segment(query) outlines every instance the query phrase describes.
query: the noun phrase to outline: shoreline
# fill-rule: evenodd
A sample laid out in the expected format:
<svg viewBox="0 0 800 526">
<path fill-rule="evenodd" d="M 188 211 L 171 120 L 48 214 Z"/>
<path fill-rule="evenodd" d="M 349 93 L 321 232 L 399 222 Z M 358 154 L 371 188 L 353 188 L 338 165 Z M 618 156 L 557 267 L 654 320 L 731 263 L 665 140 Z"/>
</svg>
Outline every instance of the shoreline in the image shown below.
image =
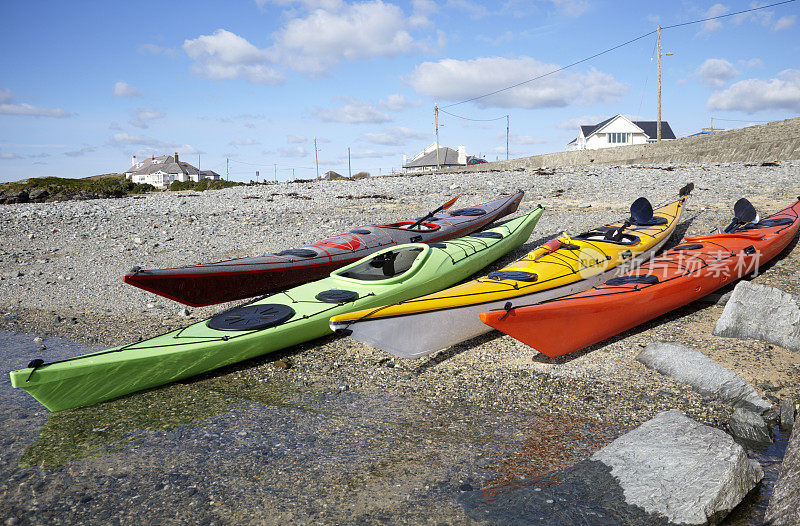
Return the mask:
<svg viewBox="0 0 800 526">
<path fill-rule="evenodd" d="M 233 304 L 193 309 L 183 316 L 183 306 L 122 283 L 122 275 L 133 265 L 161 266 L 196 263 L 292 248 L 369 223 L 416 218 L 461 192 L 457 207 L 488 201 L 500 192 L 526 191 L 518 214 L 541 203 L 547 208 L 529 242 L 482 271 L 480 275 L 516 260 L 542 242 L 566 231 L 569 235 L 624 218 L 631 201 L 644 194 L 655 206 L 670 199 L 690 180 L 696 185 L 677 230 L 680 235 L 702 234 L 729 222 L 734 201 L 743 196 L 751 200 L 764 217 L 800 195 L 800 160 L 773 168 L 726 164 L 671 165 L 672 171 L 648 167 L 591 167 L 560 169 L 544 175 L 526 172 L 487 173 L 467 179 L 446 174 L 417 177 L 279 184 L 265 187 L 240 187 L 200 194 L 159 194 L 136 199 L 29 204 L 0 207 L 0 264 L 0 329 L 112 346 L 141 339 L 204 319 Z M 697 302 L 587 349 L 553 360 L 496 331 L 417 360 L 402 360 L 355 341 L 333 335 L 159 389 L 48 417 L 54 423 L 118 412 L 147 403 L 167 409 L 188 392 L 197 401 L 209 396 L 257 404 L 272 397 L 275 384 L 314 401 L 346 396 L 366 400 L 404 400 L 446 427 L 450 414 L 479 423 L 502 421 L 504 426 L 515 426 L 514 415 L 522 415 L 527 429 L 534 413 L 575 421 L 587 419 L 618 434 L 639 425 L 661 411 L 676 408 L 702 423 L 722 428 L 732 409 L 646 368 L 633 358 L 652 341 L 677 341 L 706 354 L 750 383 L 764 399 L 800 398 L 800 366 L 796 354 L 762 342 L 726 339 L 710 335 L 723 306 Z M 752 281 L 795 293 L 800 282 L 800 252 L 792 249 Z M 366 498 L 365 491 L 385 491 L 368 470 L 357 472 L 356 494 Z M 233 421 L 252 418 L 250 408 L 233 413 Z M 390 458 L 401 471 L 417 461 Z M 402 513 L 409 503 L 387 505 L 392 513 Z M 327 493 L 321 500 L 335 507 L 338 499 Z M 463 521 L 463 511 L 442 517 Z M 428 467 L 415 481 L 440 468 Z M 335 513 L 324 518 L 345 520 Z M 48 348 L 35 355 L 47 358 Z"/>
</svg>

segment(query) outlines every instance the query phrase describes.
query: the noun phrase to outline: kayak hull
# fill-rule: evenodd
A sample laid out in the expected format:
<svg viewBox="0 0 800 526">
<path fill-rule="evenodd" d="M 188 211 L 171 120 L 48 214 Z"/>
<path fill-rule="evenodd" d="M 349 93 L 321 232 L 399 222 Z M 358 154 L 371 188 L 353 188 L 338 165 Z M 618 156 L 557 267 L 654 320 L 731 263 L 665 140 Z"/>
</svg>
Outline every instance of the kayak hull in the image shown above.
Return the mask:
<svg viewBox="0 0 800 526">
<path fill-rule="evenodd" d="M 500 234 L 500 238 L 468 237 L 438 246 L 411 244 L 385 249 L 334 272 L 328 278 L 281 292 L 181 329 L 137 343 L 49 364 L 41 364 L 11 372 L 11 386 L 24 389 L 52 412 L 99 402 L 182 379 L 330 334 L 328 319 L 334 315 L 405 299 L 444 288 L 478 271 L 487 264 L 525 242 L 542 213 L 542 208 L 487 231 Z M 270 326 L 236 329 L 235 322 L 248 319 L 242 313 L 255 310 L 262 312 L 259 323 L 275 323 Z M 286 316 L 270 318 L 269 309 Z M 333 299 L 323 296 L 331 292 Z"/>
<path fill-rule="evenodd" d="M 326 277 L 333 271 L 381 249 L 405 243 L 421 242 L 426 243 L 442 241 L 465 235 L 483 228 L 498 219 L 516 211 L 525 192 L 520 192 L 479 206 L 438 214 L 413 230 L 408 229 L 415 221 L 408 221 L 386 225 L 365 225 L 350 232 L 329 238 L 310 245 L 276 254 L 248 257 L 176 268 L 156 269 L 134 269 L 123 277 L 123 282 L 193 307 L 204 306 L 267 294 Z"/>
<path fill-rule="evenodd" d="M 800 228 L 800 201 L 765 220 L 791 219 L 793 223 L 718 235 L 687 237 L 687 242 L 671 249 L 641 268 L 624 276 L 639 281 L 625 284 L 604 284 L 586 292 L 539 305 L 524 306 L 506 311 L 495 310 L 481 313 L 480 317 L 483 322 L 511 336 L 550 357 L 558 357 L 602 341 L 694 301 L 740 278 L 758 271 L 758 267 L 777 256 L 794 238 Z M 655 276 L 659 280 L 655 283 L 643 283 L 644 276 Z"/>
<path fill-rule="evenodd" d="M 403 358 L 418 358 L 489 332 L 493 329 L 480 321 L 479 314 L 484 311 L 503 308 L 508 302 L 530 304 L 558 298 L 586 290 L 621 273 L 633 263 L 649 259 L 668 241 L 678 222 L 685 198 L 655 211 L 669 220 L 658 229 L 633 228 L 625 231 L 638 234 L 641 242 L 635 245 L 605 246 L 610 244 L 592 240 L 573 240 L 581 249 L 569 251 L 564 257 L 559 249 L 542 256 L 541 249 L 533 250 L 526 257 L 500 270 L 525 271 L 537 274 L 538 279 L 532 283 L 512 280 L 492 281 L 485 277 L 427 296 L 417 298 L 371 311 L 355 312 L 331 318 L 331 329 L 342 331 L 353 338 Z M 603 257 L 600 265 L 580 268 L 577 261 L 585 255 Z M 626 251 L 630 254 L 628 258 L 616 257 Z M 567 269 L 565 262 L 576 265 Z"/>
</svg>

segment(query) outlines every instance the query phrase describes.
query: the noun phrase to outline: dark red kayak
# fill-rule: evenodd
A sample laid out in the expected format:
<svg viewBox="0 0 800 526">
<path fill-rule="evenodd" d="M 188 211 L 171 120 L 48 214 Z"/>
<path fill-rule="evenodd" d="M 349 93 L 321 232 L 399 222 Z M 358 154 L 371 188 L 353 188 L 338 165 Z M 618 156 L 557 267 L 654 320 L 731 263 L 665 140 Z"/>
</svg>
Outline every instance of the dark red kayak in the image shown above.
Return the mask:
<svg viewBox="0 0 800 526">
<path fill-rule="evenodd" d="M 248 257 L 183 267 L 145 270 L 135 266 L 123 279 L 126 283 L 193 307 L 204 306 L 262 295 L 326 277 L 334 270 L 389 246 L 415 242 L 430 243 L 467 235 L 480 229 L 500 218 L 516 211 L 525 192 L 519 192 L 481 205 L 435 214 L 453 204 L 455 198 L 422 219 L 405 221 L 383 225 L 365 225 L 348 232 L 302 247 L 265 255 Z"/>
</svg>

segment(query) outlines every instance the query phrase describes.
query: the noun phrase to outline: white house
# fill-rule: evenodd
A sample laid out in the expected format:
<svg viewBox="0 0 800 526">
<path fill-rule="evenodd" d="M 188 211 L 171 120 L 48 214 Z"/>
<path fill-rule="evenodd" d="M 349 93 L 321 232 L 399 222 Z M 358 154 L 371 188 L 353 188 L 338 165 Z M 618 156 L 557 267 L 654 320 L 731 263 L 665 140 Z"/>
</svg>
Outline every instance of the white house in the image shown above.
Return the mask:
<svg viewBox="0 0 800 526">
<path fill-rule="evenodd" d="M 404 155 L 403 172 L 409 173 L 429 171 L 435 171 L 437 168 L 437 145 L 436 141 L 415 156 L 409 162 Z M 466 146 L 459 146 L 457 150 L 445 147 L 439 147 L 438 159 L 438 163 L 440 167 L 467 165 Z"/>
<path fill-rule="evenodd" d="M 179 160 L 178 153 L 174 152 L 174 156 L 164 155 L 157 157 L 153 156 L 137 162 L 136 155 L 132 159 L 132 167 L 125 172 L 125 177 L 135 183 L 147 183 L 159 188 L 165 188 L 175 181 L 185 182 L 190 180 L 196 182 L 205 178 L 216 180 L 220 179 L 220 175 L 210 170 L 204 170 L 200 171 L 195 167 Z"/>
<path fill-rule="evenodd" d="M 578 136 L 566 145 L 566 150 L 572 150 L 596 149 L 628 145 L 652 143 L 657 142 L 657 121 L 632 121 L 620 114 L 594 125 L 579 125 Z M 667 121 L 661 121 L 661 140 L 672 140 L 676 139 L 675 135 Z"/>
</svg>

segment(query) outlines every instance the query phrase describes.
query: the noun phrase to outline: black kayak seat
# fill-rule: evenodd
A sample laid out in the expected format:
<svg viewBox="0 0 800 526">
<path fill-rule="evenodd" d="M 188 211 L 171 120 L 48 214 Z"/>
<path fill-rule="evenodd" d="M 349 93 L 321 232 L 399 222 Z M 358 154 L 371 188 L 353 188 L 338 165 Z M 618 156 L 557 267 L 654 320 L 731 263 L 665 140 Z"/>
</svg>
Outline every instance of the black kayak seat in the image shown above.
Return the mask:
<svg viewBox="0 0 800 526">
<path fill-rule="evenodd" d="M 641 226 L 652 226 L 663 225 L 668 223 L 668 219 L 664 217 L 656 216 L 652 216 L 649 220 L 645 221 L 641 221 L 637 222 L 632 218 L 628 220 L 632 225 Z"/>
<path fill-rule="evenodd" d="M 777 226 L 783 226 L 792 224 L 796 220 L 786 217 L 784 218 L 767 219 L 754 223 L 748 223 L 741 227 L 735 230 L 739 231 L 744 230 L 765 228 Z"/>
<path fill-rule="evenodd" d="M 260 330 L 280 325 L 290 319 L 295 313 L 294 309 L 285 304 L 262 304 L 258 305 L 249 305 L 235 308 L 212 317 L 207 323 L 208 328 L 221 331 L 249 331 Z"/>
<path fill-rule="evenodd" d="M 642 274 L 640 275 L 629 275 L 613 278 L 605 282 L 605 285 L 611 286 L 615 286 L 631 284 L 646 284 L 651 285 L 659 282 L 658 276 L 647 274 Z"/>
<path fill-rule="evenodd" d="M 495 271 L 491 272 L 486 276 L 490 279 L 495 280 L 510 280 L 528 282 L 533 282 L 537 281 L 538 277 L 535 273 L 533 273 L 522 271 L 504 271 Z"/>
<path fill-rule="evenodd" d="M 481 208 L 473 207 L 465 208 L 456 210 L 448 213 L 452 216 L 478 216 L 484 215 L 488 212 Z"/>
</svg>

